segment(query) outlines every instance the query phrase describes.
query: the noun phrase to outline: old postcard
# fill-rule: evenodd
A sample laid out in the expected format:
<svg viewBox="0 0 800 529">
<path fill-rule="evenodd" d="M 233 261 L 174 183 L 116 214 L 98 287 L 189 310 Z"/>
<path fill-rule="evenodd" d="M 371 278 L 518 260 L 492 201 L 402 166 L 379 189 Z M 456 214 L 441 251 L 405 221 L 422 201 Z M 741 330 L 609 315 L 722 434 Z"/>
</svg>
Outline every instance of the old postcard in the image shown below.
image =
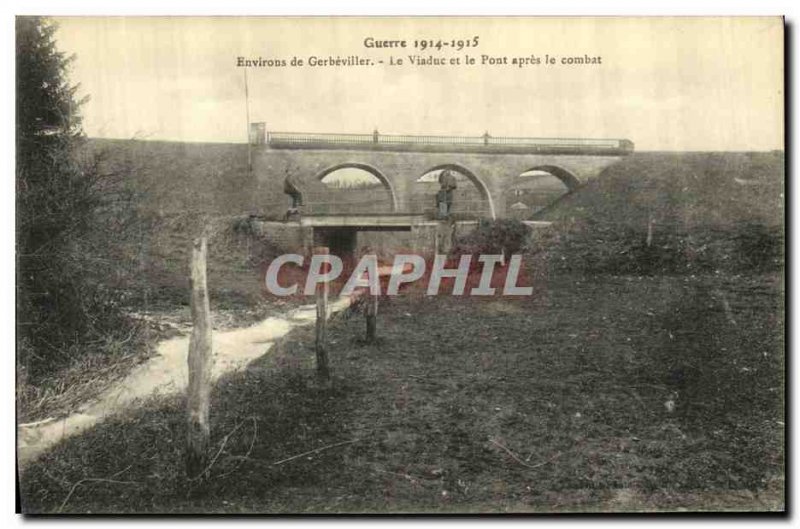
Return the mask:
<svg viewBox="0 0 800 529">
<path fill-rule="evenodd" d="M 779 17 L 21 17 L 16 17 L 17 463 L 23 513 L 410 514 L 731 511 L 785 511 L 785 286 L 784 21 Z"/>
</svg>

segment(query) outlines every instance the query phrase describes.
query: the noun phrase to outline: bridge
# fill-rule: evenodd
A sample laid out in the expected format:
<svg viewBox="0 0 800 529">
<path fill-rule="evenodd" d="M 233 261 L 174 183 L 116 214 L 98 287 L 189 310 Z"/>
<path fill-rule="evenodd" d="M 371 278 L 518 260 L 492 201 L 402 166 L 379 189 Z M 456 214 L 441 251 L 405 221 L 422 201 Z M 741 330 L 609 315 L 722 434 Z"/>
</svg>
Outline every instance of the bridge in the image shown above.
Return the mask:
<svg viewBox="0 0 800 529">
<path fill-rule="evenodd" d="M 369 236 L 368 232 L 408 232 L 406 239 L 396 234 L 394 240 L 418 251 L 442 249 L 462 230 L 473 229 L 477 219 L 507 217 L 512 209 L 507 192 L 526 173 L 543 170 L 562 182 L 566 192 L 573 192 L 611 165 L 633 152 L 633 142 L 623 139 L 536 138 L 479 136 L 423 136 L 371 134 L 336 134 L 267 132 L 263 123 L 253 123 L 250 135 L 253 174 L 266 186 L 273 186 L 288 175 L 303 198 L 298 217 L 281 225 L 272 222 L 268 231 L 308 250 L 314 244 L 327 244 L 334 253 L 347 253 L 359 246 L 381 244 L 381 235 Z M 445 169 L 453 171 L 461 177 L 454 201 L 451 227 L 435 219 L 435 196 L 439 189 L 436 172 Z M 343 169 L 366 171 L 374 182 L 366 188 L 334 188 L 325 183 L 326 177 Z"/>
<path fill-rule="evenodd" d="M 359 169 L 372 175 L 381 183 L 372 195 L 373 208 L 358 210 L 362 213 L 422 214 L 434 210 L 437 185 L 425 185 L 420 179 L 429 173 L 444 169 L 451 169 L 466 178 L 455 199 L 455 211 L 472 218 L 495 218 L 507 216 L 509 205 L 503 193 L 516 182 L 522 174 L 533 171 L 546 171 L 561 180 L 568 191 L 574 191 L 605 169 L 633 151 L 633 142 L 623 139 L 537 138 L 478 136 L 423 136 L 371 134 L 335 134 L 267 132 L 262 123 L 251 124 L 252 161 L 254 174 L 265 181 L 275 182 L 275 175 L 291 175 L 304 198 L 301 214 L 313 216 L 339 215 L 351 212 L 346 190 L 333 191 L 322 182 L 326 176 L 341 169 Z"/>
</svg>

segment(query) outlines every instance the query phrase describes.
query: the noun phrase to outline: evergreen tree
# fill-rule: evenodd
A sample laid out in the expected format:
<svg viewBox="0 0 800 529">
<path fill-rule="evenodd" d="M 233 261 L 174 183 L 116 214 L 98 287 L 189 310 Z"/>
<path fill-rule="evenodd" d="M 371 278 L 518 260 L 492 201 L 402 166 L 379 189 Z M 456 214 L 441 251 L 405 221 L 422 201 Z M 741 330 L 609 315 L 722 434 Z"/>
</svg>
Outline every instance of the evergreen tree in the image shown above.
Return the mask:
<svg viewBox="0 0 800 529">
<path fill-rule="evenodd" d="M 86 156 L 86 139 L 82 129 L 79 109 L 84 100 L 76 100 L 77 86 L 68 83 L 67 74 L 71 59 L 57 49 L 55 36 L 57 25 L 50 20 L 39 17 L 17 17 L 16 22 L 16 195 L 17 217 L 17 314 L 19 358 L 30 372 L 45 370 L 64 360 L 70 346 L 97 329 L 98 323 L 111 316 L 97 296 L 97 285 L 90 280 L 91 263 L 83 246 L 86 236 L 94 229 L 96 213 L 102 202 L 101 178 L 95 161 Z"/>
</svg>

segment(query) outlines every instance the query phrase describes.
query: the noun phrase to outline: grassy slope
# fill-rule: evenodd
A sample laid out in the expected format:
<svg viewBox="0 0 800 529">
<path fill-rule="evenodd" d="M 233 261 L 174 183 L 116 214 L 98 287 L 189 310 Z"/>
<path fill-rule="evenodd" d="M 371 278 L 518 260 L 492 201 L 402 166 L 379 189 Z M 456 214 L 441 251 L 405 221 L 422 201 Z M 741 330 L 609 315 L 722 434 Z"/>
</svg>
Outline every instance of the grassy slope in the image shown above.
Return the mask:
<svg viewBox="0 0 800 529">
<path fill-rule="evenodd" d="M 573 194 L 566 196 L 541 216 L 557 223 L 554 229 L 542 233 L 532 247 L 547 253 L 552 266 L 563 272 L 627 274 L 722 273 L 753 273 L 757 270 L 781 271 L 783 267 L 784 211 L 784 156 L 777 153 L 638 153 L 607 169 L 602 175 Z M 651 228 L 651 245 L 647 244 L 648 224 Z"/>
<path fill-rule="evenodd" d="M 188 303 L 186 269 L 191 239 L 198 234 L 204 221 L 209 220 L 214 223 L 217 236 L 209 242 L 209 285 L 214 303 L 228 304 L 257 303 L 260 293 L 257 259 L 268 249 L 262 244 L 237 236 L 231 231 L 234 219 L 252 213 L 263 213 L 273 208 L 276 192 L 282 189 L 280 185 L 268 186 L 259 183 L 247 173 L 246 145 L 230 144 L 196 144 L 111 140 L 94 140 L 96 148 L 106 153 L 108 165 L 128 167 L 133 176 L 131 184 L 138 194 L 143 227 L 146 231 L 144 243 L 131 251 L 139 266 L 127 287 L 139 293 L 139 303 L 172 305 Z"/>
<path fill-rule="evenodd" d="M 611 224 L 615 229 L 620 226 L 644 228 L 649 217 L 665 227 L 691 228 L 705 226 L 729 227 L 754 221 L 765 225 L 782 225 L 784 217 L 784 152 L 734 153 L 674 153 L 644 152 L 631 155 L 605 170 L 599 178 L 591 181 L 578 192 L 567 196 L 559 204 L 541 215 L 545 220 L 568 221 L 600 221 Z"/>
</svg>

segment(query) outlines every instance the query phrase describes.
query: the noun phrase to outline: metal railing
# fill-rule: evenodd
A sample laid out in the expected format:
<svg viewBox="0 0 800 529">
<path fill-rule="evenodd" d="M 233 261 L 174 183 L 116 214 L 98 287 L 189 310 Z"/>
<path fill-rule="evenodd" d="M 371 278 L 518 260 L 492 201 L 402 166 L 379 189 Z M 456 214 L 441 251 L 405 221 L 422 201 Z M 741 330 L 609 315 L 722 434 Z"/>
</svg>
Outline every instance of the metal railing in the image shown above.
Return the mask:
<svg viewBox="0 0 800 529">
<path fill-rule="evenodd" d="M 304 146 L 314 145 L 331 146 L 436 146 L 479 147 L 502 147 L 544 149 L 584 149 L 632 152 L 634 143 L 624 139 L 570 138 L 497 137 L 486 134 L 481 136 L 398 135 L 381 134 L 376 131 L 370 134 L 312 133 L 286 132 L 266 132 L 266 144 L 275 147 Z"/>
</svg>

